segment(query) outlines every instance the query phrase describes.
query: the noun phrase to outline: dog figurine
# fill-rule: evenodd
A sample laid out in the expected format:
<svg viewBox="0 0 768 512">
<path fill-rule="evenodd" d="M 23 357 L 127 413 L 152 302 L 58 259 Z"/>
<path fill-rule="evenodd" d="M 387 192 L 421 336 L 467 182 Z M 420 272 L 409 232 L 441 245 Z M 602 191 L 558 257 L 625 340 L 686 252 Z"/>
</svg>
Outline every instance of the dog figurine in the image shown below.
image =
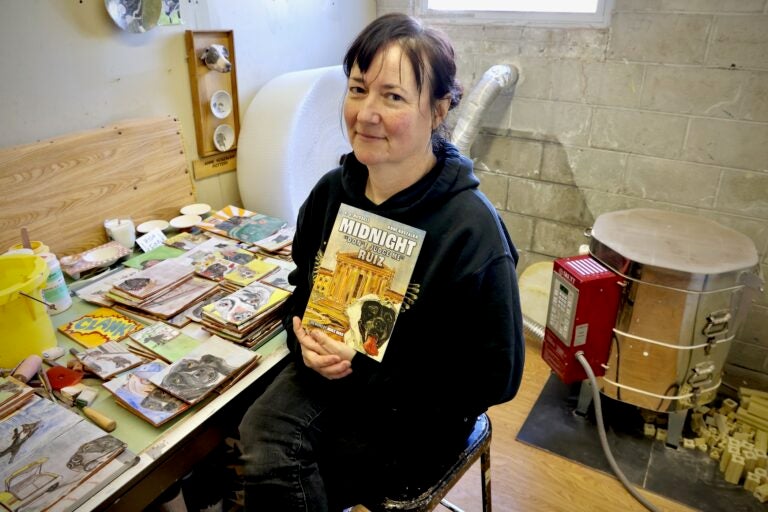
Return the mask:
<svg viewBox="0 0 768 512">
<path fill-rule="evenodd" d="M 222 73 L 226 73 L 230 72 L 232 66 L 229 60 L 229 52 L 227 48 L 220 44 L 211 44 L 202 51 L 200 58 L 209 69 Z"/>
</svg>

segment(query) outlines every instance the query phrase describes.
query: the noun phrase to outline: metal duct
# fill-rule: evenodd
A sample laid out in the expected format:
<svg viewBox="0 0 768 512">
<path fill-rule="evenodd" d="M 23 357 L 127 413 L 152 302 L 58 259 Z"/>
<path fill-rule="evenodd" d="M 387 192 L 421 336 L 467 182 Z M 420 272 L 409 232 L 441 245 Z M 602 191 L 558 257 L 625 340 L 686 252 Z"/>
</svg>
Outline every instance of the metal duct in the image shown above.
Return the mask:
<svg viewBox="0 0 768 512">
<path fill-rule="evenodd" d="M 456 146 L 462 154 L 468 155 L 472 144 L 479 130 L 481 120 L 484 113 L 500 92 L 508 90 L 517 82 L 519 75 L 518 69 L 514 66 L 502 65 L 494 65 L 485 72 L 483 76 L 464 100 L 460 116 L 453 131 L 451 142 Z"/>
</svg>

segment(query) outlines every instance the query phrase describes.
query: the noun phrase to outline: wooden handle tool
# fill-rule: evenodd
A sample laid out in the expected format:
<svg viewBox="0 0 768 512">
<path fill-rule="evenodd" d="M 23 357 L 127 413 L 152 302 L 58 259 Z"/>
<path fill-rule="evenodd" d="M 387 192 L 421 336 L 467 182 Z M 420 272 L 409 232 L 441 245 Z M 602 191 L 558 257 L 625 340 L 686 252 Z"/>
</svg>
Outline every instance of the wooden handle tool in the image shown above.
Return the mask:
<svg viewBox="0 0 768 512">
<path fill-rule="evenodd" d="M 116 426 L 116 421 L 113 419 L 87 406 L 83 406 L 81 410 L 85 416 L 98 426 L 107 432 L 111 432 L 115 430 Z"/>
</svg>

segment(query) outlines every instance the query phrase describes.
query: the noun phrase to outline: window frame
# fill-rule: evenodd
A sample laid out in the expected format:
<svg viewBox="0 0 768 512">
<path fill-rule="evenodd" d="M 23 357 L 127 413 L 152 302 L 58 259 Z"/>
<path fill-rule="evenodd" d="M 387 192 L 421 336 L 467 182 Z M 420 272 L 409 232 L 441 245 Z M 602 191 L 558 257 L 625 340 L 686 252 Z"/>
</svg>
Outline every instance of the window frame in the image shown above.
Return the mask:
<svg viewBox="0 0 768 512">
<path fill-rule="evenodd" d="M 585 27 L 604 28 L 609 26 L 615 0 L 598 0 L 597 12 L 593 13 L 532 12 L 510 11 L 474 11 L 470 9 L 458 11 L 437 10 L 428 8 L 428 0 L 416 0 L 416 15 L 431 22 L 442 22 L 454 24 L 488 24 L 557 27 Z M 467 4 L 471 4 L 471 0 L 467 0 Z"/>
</svg>

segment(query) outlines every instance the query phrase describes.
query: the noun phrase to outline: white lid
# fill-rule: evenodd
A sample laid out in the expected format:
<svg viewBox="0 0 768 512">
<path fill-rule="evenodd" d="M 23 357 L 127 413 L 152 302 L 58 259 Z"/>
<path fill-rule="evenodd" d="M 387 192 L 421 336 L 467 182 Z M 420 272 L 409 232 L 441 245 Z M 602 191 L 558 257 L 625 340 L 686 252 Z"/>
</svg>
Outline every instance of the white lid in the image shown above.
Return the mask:
<svg viewBox="0 0 768 512">
<path fill-rule="evenodd" d="M 675 212 L 641 208 L 611 212 L 599 216 L 592 229 L 592 237 L 627 259 L 643 264 L 697 274 L 718 274 L 754 267 L 758 261 L 757 251 L 751 239 L 741 233 L 706 218 Z"/>
</svg>

